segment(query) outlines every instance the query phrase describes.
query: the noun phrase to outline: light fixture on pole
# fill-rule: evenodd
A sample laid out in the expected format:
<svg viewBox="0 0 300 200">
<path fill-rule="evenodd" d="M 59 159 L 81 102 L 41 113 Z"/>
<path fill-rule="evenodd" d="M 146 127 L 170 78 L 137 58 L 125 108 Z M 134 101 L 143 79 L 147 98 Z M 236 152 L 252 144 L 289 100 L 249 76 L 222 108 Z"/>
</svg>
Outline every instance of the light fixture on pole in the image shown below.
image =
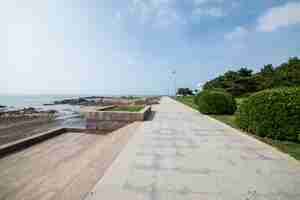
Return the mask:
<svg viewBox="0 0 300 200">
<path fill-rule="evenodd" d="M 176 97 L 176 91 L 177 93 L 176 88 L 176 70 L 172 70 L 171 72 L 174 77 L 174 94 Z"/>
</svg>

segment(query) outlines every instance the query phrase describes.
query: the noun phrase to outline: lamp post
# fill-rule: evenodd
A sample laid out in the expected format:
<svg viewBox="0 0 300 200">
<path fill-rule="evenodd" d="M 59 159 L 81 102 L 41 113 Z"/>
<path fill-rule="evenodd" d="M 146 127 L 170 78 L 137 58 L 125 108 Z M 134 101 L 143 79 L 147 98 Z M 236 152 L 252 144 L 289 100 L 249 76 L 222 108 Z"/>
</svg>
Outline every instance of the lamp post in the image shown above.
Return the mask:
<svg viewBox="0 0 300 200">
<path fill-rule="evenodd" d="M 171 72 L 174 77 L 174 96 L 176 96 L 176 91 L 177 93 L 176 88 L 176 70 L 172 70 Z"/>
</svg>

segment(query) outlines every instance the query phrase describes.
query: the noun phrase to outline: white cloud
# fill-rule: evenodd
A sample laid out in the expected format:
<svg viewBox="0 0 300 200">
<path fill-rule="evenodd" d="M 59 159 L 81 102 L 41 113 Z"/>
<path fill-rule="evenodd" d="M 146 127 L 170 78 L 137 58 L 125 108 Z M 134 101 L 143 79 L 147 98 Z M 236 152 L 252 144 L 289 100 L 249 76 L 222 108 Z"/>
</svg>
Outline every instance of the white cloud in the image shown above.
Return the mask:
<svg viewBox="0 0 300 200">
<path fill-rule="evenodd" d="M 168 27 L 172 25 L 180 25 L 185 24 L 185 20 L 184 19 L 178 12 L 178 11 L 175 6 L 176 2 L 176 0 L 151 0 L 145 1 L 147 0 L 132 0 L 130 6 L 129 6 L 131 13 L 132 14 L 138 17 L 138 19 L 141 24 L 149 24 L 149 23 L 156 27 Z"/>
<path fill-rule="evenodd" d="M 219 7 L 203 8 L 199 8 L 201 7 L 194 9 L 192 13 L 193 17 L 202 16 L 221 17 L 226 15 L 225 14 L 225 13 L 223 9 Z"/>
<path fill-rule="evenodd" d="M 173 24 L 181 25 L 186 23 L 185 19 L 180 16 L 179 16 L 177 12 L 171 9 L 162 9 L 158 11 L 156 17 L 157 19 L 155 23 L 154 22 L 154 26 L 159 27 L 167 27 Z"/>
<path fill-rule="evenodd" d="M 175 0 L 150 0 L 150 1 L 153 5 L 157 7 L 165 5 L 169 6 L 175 3 L 177 1 Z"/>
<path fill-rule="evenodd" d="M 154 10 L 148 2 L 141 0 L 133 0 L 129 6 L 129 7 L 131 14 L 136 15 L 137 15 L 140 23 L 145 24 L 153 14 Z"/>
<path fill-rule="evenodd" d="M 227 40 L 239 40 L 244 38 L 249 32 L 246 28 L 242 27 L 238 26 L 240 27 L 237 27 L 231 32 L 225 34 L 224 37 Z"/>
<path fill-rule="evenodd" d="M 185 10 L 180 7 L 180 0 L 130 0 L 129 6 L 130 14 L 136 18 L 138 22 L 144 25 L 151 25 L 155 27 L 168 28 L 172 26 L 176 27 L 187 24 L 190 19 L 194 20 L 198 20 L 202 16 L 214 17 L 218 18 L 226 15 L 225 11 L 222 5 L 216 5 L 224 3 L 224 0 L 189 0 L 192 5 L 191 9 L 189 13 Z"/>
<path fill-rule="evenodd" d="M 257 30 L 260 31 L 266 32 L 270 32 L 282 27 L 287 27 L 287 26 L 296 24 L 300 23 L 300 3 L 298 2 L 290 2 L 282 6 L 272 8 L 268 10 L 265 14 L 260 17 L 259 17 L 258 21 Z"/>
<path fill-rule="evenodd" d="M 225 0 L 194 0 L 194 4 L 196 5 L 200 5 L 208 3 L 221 3 Z"/>
</svg>

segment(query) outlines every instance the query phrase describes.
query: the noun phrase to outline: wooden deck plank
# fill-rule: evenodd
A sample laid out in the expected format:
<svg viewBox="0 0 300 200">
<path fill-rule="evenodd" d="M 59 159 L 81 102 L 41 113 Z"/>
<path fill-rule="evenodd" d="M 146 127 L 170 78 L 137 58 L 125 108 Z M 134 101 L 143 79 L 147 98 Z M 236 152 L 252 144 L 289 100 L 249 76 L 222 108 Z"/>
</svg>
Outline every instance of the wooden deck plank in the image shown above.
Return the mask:
<svg viewBox="0 0 300 200">
<path fill-rule="evenodd" d="M 19 152 L 16 154 L 12 154 L 7 156 L 3 158 L 1 158 L 1 162 L 2 164 L 0 167 L 0 171 L 4 170 L 2 169 L 7 169 L 7 166 L 14 166 L 15 163 L 29 158 L 33 159 L 33 156 L 30 157 L 29 155 L 32 155 L 36 153 L 38 154 L 42 152 L 43 151 L 49 151 L 53 148 L 54 148 L 56 144 L 60 143 L 60 142 L 65 140 L 66 136 L 67 137 L 69 136 L 67 134 L 63 134 L 56 137 L 54 138 L 56 139 L 44 141 L 43 143 L 37 144 L 33 146 L 30 148 L 25 149 L 20 152 Z"/>
<path fill-rule="evenodd" d="M 42 168 L 41 164 L 45 163 L 47 166 L 52 165 L 50 164 L 55 165 L 59 160 L 63 159 L 64 154 L 59 156 L 60 157 L 55 156 L 58 151 L 65 148 L 69 148 L 68 147 L 72 141 L 80 138 L 80 135 L 76 135 L 74 134 L 72 135 L 66 134 L 67 137 L 60 141 L 57 140 L 60 138 L 54 138 L 53 141 L 49 140 L 49 142 L 53 143 L 49 146 L 45 143 L 40 144 L 31 148 L 30 149 L 34 152 L 28 152 L 20 158 L 15 160 L 14 159 L 14 157 L 11 157 L 14 161 L 13 163 L 8 160 L 0 163 L 2 167 L 2 163 L 7 168 L 1 169 L 0 174 L 0 179 L 1 179 L 9 174 L 11 174 L 11 172 L 20 173 L 22 174 L 22 178 L 26 173 L 26 169 L 28 173 L 28 170 L 32 169 L 33 163 L 37 164 L 38 163 L 39 168 Z M 16 154 L 17 158 L 19 153 Z M 34 151 L 37 150 L 38 148 L 38 151 Z M 55 160 L 50 160 L 53 159 Z"/>
<path fill-rule="evenodd" d="M 60 163 L 68 162 L 68 160 L 80 153 L 84 145 L 89 146 L 94 140 L 85 134 L 81 135 L 78 133 L 73 134 L 67 133 L 68 137 L 65 142 L 65 143 L 53 145 L 55 146 L 55 148 L 45 153 L 45 151 L 38 156 L 34 155 L 35 159 L 24 160 L 18 163 L 4 174 L 5 175 L 0 176 L 1 180 L 7 184 L 12 185 L 14 189 L 9 191 L 8 193 L 4 194 L 9 196 L 16 193 L 20 189 L 24 190 L 28 185 L 31 185 L 27 183 L 29 182 L 33 183 L 36 180 L 52 171 L 56 168 L 62 164 Z M 79 144 L 82 143 L 82 145 Z"/>
<path fill-rule="evenodd" d="M 90 191 L 95 183 L 103 176 L 105 170 L 121 150 L 128 140 L 133 131 L 126 131 L 127 126 L 123 131 L 117 131 L 107 135 L 97 135 L 81 133 L 67 133 L 31 147 L 22 151 L 1 159 L 0 160 L 0 199 L 28 199 L 32 200 L 39 199 L 80 199 Z"/>
</svg>

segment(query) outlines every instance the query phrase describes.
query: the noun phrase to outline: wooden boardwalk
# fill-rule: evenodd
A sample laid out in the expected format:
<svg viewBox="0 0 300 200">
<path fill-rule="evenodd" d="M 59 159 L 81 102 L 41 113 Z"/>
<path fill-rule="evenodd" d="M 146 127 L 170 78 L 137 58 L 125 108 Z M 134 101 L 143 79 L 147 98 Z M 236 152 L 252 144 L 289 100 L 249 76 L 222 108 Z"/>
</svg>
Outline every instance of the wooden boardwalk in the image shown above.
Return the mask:
<svg viewBox="0 0 300 200">
<path fill-rule="evenodd" d="M 0 199 L 16 200 L 25 199 L 35 200 L 46 199 L 69 199 L 76 200 L 83 199 L 87 193 L 91 190 L 94 185 L 103 175 L 105 170 L 109 167 L 111 163 L 121 150 L 139 124 L 135 123 L 123 129 L 107 135 L 98 135 L 82 133 L 67 133 L 54 138 L 24 150 L 1 159 L 0 162 Z"/>
</svg>

